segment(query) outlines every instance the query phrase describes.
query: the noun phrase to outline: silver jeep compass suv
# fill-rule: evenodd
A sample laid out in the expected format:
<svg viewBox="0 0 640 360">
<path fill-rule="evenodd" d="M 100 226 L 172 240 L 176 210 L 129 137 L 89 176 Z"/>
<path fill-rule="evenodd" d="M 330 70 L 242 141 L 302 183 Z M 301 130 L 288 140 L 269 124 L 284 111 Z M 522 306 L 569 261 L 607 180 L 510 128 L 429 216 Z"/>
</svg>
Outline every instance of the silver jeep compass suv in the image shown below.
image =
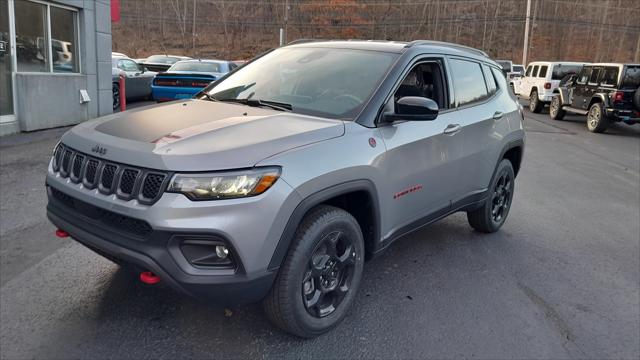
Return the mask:
<svg viewBox="0 0 640 360">
<path fill-rule="evenodd" d="M 270 320 L 286 331 L 301 337 L 314 337 L 336 326 L 350 309 L 362 279 L 364 260 L 379 254 L 395 240 L 412 231 L 460 210 L 467 212 L 470 225 L 479 232 L 495 232 L 502 226 L 509 212 L 524 145 L 521 108 L 511 94 L 500 66 L 480 51 L 459 45 L 429 41 L 399 42 L 355 41 L 301 41 L 270 51 L 208 86 L 194 98 L 111 115 L 78 125 L 64 135 L 54 151 L 46 179 L 49 218 L 58 228 L 58 236 L 69 236 L 115 262 L 138 270 L 144 283 L 163 282 L 184 293 L 213 302 L 231 304 L 262 301 Z"/>
</svg>

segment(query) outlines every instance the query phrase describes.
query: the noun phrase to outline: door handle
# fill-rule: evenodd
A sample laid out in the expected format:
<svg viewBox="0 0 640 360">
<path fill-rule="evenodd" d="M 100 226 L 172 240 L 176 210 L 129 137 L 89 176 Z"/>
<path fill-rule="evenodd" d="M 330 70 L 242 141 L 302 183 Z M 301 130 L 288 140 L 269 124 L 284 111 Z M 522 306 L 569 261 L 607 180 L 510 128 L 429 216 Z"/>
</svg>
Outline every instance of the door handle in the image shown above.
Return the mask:
<svg viewBox="0 0 640 360">
<path fill-rule="evenodd" d="M 495 120 L 498 120 L 502 118 L 503 117 L 503 113 L 499 111 L 497 111 L 493 114 L 492 118 Z"/>
<path fill-rule="evenodd" d="M 445 129 L 443 133 L 447 135 L 453 135 L 459 132 L 462 128 L 462 126 L 458 124 L 449 124 Z"/>
</svg>

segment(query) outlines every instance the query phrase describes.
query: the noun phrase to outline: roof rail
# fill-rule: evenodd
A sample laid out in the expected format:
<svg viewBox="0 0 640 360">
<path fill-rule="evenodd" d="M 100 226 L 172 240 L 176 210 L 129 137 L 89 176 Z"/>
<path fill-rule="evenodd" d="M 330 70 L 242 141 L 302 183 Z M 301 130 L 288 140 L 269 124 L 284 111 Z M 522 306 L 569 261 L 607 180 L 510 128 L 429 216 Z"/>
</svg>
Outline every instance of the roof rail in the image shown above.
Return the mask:
<svg viewBox="0 0 640 360">
<path fill-rule="evenodd" d="M 445 42 L 430 40 L 415 40 L 408 43 L 404 48 L 408 48 L 419 45 L 429 45 L 442 46 L 449 47 L 472 52 L 486 57 L 490 57 L 487 53 L 481 50 L 471 47 L 457 44 L 453 43 Z"/>
<path fill-rule="evenodd" d="M 298 44 L 314 42 L 323 41 L 327 41 L 323 39 L 322 39 L 302 38 L 301 39 L 297 39 L 287 43 L 287 45 L 291 45 Z"/>
</svg>

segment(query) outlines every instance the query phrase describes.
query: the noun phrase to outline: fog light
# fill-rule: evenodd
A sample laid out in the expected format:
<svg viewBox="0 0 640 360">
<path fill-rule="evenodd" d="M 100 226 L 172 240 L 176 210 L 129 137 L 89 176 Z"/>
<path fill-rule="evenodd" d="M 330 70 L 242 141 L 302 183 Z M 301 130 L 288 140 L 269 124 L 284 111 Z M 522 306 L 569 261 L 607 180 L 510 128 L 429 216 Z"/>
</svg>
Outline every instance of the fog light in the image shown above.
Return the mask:
<svg viewBox="0 0 640 360">
<path fill-rule="evenodd" d="M 226 246 L 221 245 L 217 245 L 215 249 L 216 251 L 216 255 L 221 259 L 226 259 L 228 255 L 229 252 Z"/>
</svg>

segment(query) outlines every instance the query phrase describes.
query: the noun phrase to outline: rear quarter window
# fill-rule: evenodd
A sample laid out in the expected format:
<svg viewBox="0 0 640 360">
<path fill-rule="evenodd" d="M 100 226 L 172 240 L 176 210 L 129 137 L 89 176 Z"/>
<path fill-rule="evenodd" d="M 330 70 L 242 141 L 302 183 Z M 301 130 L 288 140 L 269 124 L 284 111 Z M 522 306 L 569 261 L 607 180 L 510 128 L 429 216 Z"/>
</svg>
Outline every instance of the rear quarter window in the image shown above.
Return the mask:
<svg viewBox="0 0 640 360">
<path fill-rule="evenodd" d="M 547 74 L 548 68 L 548 66 L 544 65 L 546 66 L 541 66 L 539 70 L 538 77 L 543 78 L 545 78 Z"/>
<path fill-rule="evenodd" d="M 615 87 L 617 83 L 618 76 L 619 70 L 617 67 L 607 67 L 606 69 L 605 67 L 601 80 L 601 86 L 611 87 Z"/>
</svg>

